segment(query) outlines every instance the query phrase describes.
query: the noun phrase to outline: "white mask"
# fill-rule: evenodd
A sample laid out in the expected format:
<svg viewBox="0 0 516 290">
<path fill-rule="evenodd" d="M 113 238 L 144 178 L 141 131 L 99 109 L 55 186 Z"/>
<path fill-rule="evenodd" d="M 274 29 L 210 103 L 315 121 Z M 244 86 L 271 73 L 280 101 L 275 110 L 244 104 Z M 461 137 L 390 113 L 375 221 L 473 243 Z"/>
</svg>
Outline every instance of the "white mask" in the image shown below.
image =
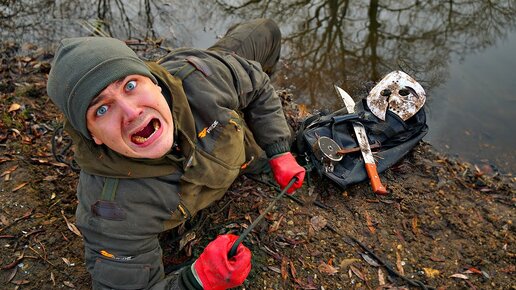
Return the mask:
<svg viewBox="0 0 516 290">
<path fill-rule="evenodd" d="M 420 108 L 424 105 L 426 98 L 426 94 L 423 88 L 420 84 L 407 74 L 401 71 L 393 71 L 385 76 L 370 92 L 366 100 L 368 106 L 373 114 L 381 120 L 385 120 L 386 111 L 389 110 L 396 114 L 404 121 L 408 119 L 418 112 Z"/>
</svg>

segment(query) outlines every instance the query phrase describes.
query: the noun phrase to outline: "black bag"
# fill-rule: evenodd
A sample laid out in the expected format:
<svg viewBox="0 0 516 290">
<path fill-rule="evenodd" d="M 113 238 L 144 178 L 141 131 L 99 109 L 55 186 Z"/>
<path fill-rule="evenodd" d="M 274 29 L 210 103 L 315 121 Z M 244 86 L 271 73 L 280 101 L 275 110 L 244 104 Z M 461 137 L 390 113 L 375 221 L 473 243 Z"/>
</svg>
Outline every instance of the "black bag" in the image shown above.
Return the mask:
<svg viewBox="0 0 516 290">
<path fill-rule="evenodd" d="M 334 140 L 342 149 L 359 147 L 352 124 L 357 121 L 364 125 L 370 144 L 380 144 L 379 148 L 373 150 L 378 172 L 381 173 L 393 165 L 406 155 L 428 132 L 424 107 L 419 110 L 415 115 L 404 121 L 388 109 L 384 122 L 371 113 L 364 99 L 356 108 L 357 114 L 347 114 L 345 108 L 328 115 L 313 115 L 304 120 L 300 125 L 295 144 L 298 155 L 305 156 L 306 161 L 314 167 L 320 175 L 326 176 L 342 188 L 352 184 L 368 180 L 364 162 L 360 151 L 345 154 L 341 160 L 332 162 L 332 170 L 328 171 L 325 162 L 316 157 L 321 155 L 314 153 L 314 146 L 320 137 L 328 137 Z"/>
</svg>

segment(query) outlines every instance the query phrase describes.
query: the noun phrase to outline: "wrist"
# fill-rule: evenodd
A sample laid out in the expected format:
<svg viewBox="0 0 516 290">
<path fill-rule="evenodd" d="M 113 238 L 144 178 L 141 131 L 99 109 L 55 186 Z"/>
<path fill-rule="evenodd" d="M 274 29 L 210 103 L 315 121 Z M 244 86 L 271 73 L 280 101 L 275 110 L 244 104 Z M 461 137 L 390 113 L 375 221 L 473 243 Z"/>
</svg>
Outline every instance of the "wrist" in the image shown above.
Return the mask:
<svg viewBox="0 0 516 290">
<path fill-rule="evenodd" d="M 265 146 L 264 151 L 265 151 L 268 158 L 272 158 L 273 156 L 289 152 L 290 150 L 290 142 L 287 140 L 283 140 L 276 143 L 270 144 Z"/>
<path fill-rule="evenodd" d="M 189 267 L 191 268 L 191 272 L 196 281 L 199 285 L 201 289 L 204 289 L 203 284 L 195 268 L 195 263 L 196 265 L 197 260 Z"/>
<path fill-rule="evenodd" d="M 282 152 L 284 153 L 280 153 L 272 156 L 268 159 L 271 160 L 287 154 L 291 152 Z"/>
<path fill-rule="evenodd" d="M 204 289 L 200 280 L 193 266 L 194 265 L 191 265 L 184 268 L 183 269 L 179 275 L 178 280 L 178 284 L 179 282 L 180 289 L 202 290 Z"/>
</svg>

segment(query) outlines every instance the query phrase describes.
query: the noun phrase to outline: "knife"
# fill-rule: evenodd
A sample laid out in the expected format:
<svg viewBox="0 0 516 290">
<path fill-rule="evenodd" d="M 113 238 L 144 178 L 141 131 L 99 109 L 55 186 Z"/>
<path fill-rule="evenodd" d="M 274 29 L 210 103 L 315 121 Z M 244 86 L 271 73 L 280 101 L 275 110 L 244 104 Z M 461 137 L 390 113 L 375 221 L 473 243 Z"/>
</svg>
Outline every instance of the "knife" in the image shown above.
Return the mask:
<svg viewBox="0 0 516 290">
<path fill-rule="evenodd" d="M 365 128 L 361 123 L 357 122 L 353 122 L 353 127 L 365 164 L 365 168 L 368 176 L 370 180 L 373 191 L 378 194 L 383 195 L 387 195 L 387 190 L 382 184 L 378 174 L 377 169 L 371 150 L 366 133 Z M 339 95 L 342 99 L 349 114 L 353 114 L 355 111 L 355 102 L 348 93 L 339 87 L 335 85 L 334 87 Z"/>
</svg>

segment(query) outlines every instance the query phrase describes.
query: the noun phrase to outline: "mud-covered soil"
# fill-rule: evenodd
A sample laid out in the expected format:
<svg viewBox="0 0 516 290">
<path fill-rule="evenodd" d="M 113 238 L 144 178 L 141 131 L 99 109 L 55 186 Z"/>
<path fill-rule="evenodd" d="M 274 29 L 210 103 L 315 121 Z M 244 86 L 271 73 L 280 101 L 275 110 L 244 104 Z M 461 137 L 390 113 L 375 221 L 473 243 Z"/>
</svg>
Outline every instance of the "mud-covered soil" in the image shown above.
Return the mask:
<svg viewBox="0 0 516 290">
<path fill-rule="evenodd" d="M 399 163 L 381 175 L 382 182 L 387 185 L 390 193 L 385 197 L 373 194 L 368 183 L 361 183 L 342 190 L 315 174 L 295 196 L 298 200 L 282 198 L 244 242 L 253 252 L 253 270 L 244 285 L 246 289 L 429 289 L 516 289 L 515 207 L 516 199 L 513 176 L 495 172 L 489 167 L 479 167 L 442 155 L 423 142 Z M 54 159 L 51 149 L 52 136 L 62 119 L 46 95 L 45 86 L 51 56 L 33 46 L 22 47 L 4 43 L 0 48 L 2 59 L 0 73 L 0 289 L 89 289 L 89 276 L 84 267 L 82 241 L 73 225 L 76 205 L 75 190 L 79 175 L 67 165 Z M 176 231 L 161 236 L 165 265 L 171 267 L 196 257 L 205 245 L 218 234 L 232 231 L 239 234 L 266 208 L 277 192 L 268 185 L 246 177 L 240 177 L 224 198 L 206 210 L 186 227 L 184 240 L 175 239 Z M 290 104 L 286 113 L 291 121 L 299 117 L 294 105 Z"/>
</svg>

